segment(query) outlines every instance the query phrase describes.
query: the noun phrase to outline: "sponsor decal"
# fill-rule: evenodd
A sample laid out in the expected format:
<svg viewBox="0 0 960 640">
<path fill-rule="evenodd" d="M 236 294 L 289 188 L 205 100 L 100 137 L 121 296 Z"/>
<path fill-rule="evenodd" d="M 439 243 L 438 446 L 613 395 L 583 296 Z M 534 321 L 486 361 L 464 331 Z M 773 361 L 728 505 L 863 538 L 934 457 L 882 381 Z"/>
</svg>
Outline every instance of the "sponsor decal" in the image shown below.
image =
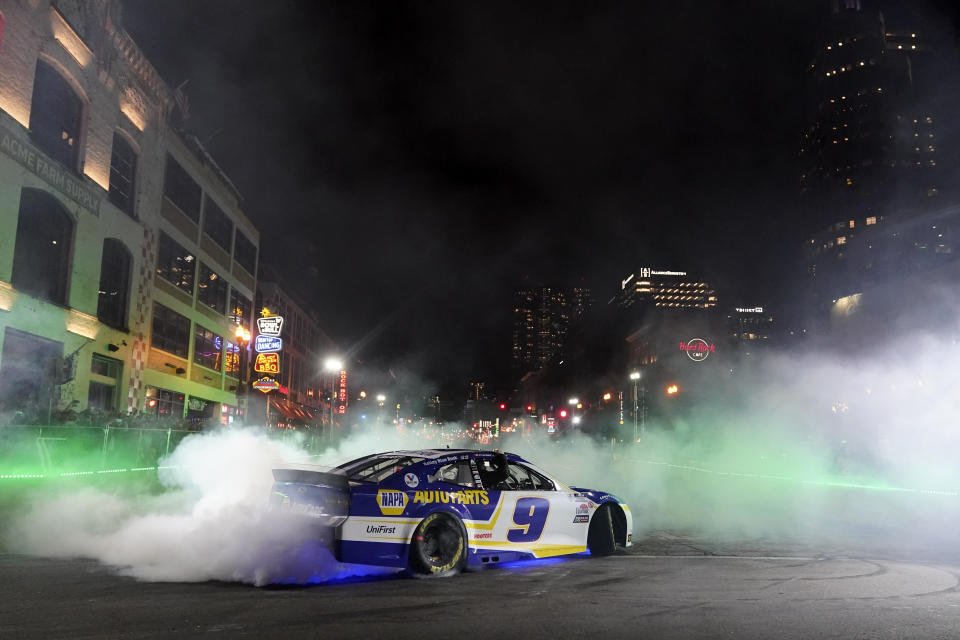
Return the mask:
<svg viewBox="0 0 960 640">
<path fill-rule="evenodd" d="M 492 532 L 483 532 L 481 533 L 475 533 L 473 537 L 475 538 L 473 539 L 490 539 L 494 536 L 492 536 Z"/>
<path fill-rule="evenodd" d="M 589 515 L 590 506 L 586 503 L 582 503 L 577 506 L 576 515 Z"/>
<path fill-rule="evenodd" d="M 368 525 L 366 528 L 366 532 L 370 534 L 392 534 L 396 532 L 396 526 L 390 526 L 382 524 L 377 525 Z"/>
<path fill-rule="evenodd" d="M 287 510 L 291 513 L 312 516 L 319 516 L 323 515 L 323 511 L 318 505 L 307 503 L 293 503 L 288 506 Z"/>
<path fill-rule="evenodd" d="M 419 484 L 419 478 L 415 473 L 409 472 L 404 475 L 404 481 L 407 486 L 411 488 L 416 488 Z"/>
<path fill-rule="evenodd" d="M 413 503 L 430 504 L 440 503 L 451 504 L 489 505 L 489 496 L 487 491 L 471 490 L 466 491 L 451 492 L 441 491 L 418 491 L 414 492 Z"/>
<path fill-rule="evenodd" d="M 408 500 L 406 492 L 391 490 L 386 490 L 380 489 L 377 494 L 377 504 L 382 514 L 387 515 L 401 515 L 405 508 Z"/>
<path fill-rule="evenodd" d="M 715 344 L 708 344 L 702 339 L 698 338 L 694 338 L 686 342 L 680 341 L 680 350 L 685 352 L 690 359 L 695 362 L 702 362 L 708 357 L 710 353 L 716 353 Z"/>
<path fill-rule="evenodd" d="M 450 456 L 448 456 L 424 462 L 424 466 L 432 466 L 449 463 L 457 460 L 457 458 L 454 454 Z"/>
<path fill-rule="evenodd" d="M 589 515 L 578 515 L 580 514 L 574 516 L 573 523 L 585 523 L 589 522 Z"/>
</svg>

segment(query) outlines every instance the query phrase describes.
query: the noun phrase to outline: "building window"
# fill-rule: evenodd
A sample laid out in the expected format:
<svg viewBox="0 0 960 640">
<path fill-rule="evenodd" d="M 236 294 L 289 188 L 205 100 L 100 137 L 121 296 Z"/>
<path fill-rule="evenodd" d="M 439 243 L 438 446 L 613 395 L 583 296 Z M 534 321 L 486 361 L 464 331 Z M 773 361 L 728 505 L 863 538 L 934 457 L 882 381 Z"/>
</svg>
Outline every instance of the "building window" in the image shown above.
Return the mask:
<svg viewBox="0 0 960 640">
<path fill-rule="evenodd" d="M 195 223 L 199 224 L 202 191 L 200 187 L 178 162 L 168 155 L 166 165 L 164 185 L 164 195 Z"/>
<path fill-rule="evenodd" d="M 137 156 L 131 144 L 121 134 L 114 132 L 111 157 L 109 188 L 109 200 L 122 211 L 134 218 L 134 191 Z"/>
<path fill-rule="evenodd" d="M 220 314 L 224 314 L 227 297 L 227 284 L 225 280 L 205 264 L 201 263 L 197 297 L 200 302 L 208 306 Z"/>
<path fill-rule="evenodd" d="M 88 407 L 105 411 L 113 411 L 117 409 L 118 392 L 123 366 L 122 361 L 93 353 L 91 363 L 91 379 L 88 392 Z"/>
<path fill-rule="evenodd" d="M 158 247 L 157 274 L 192 297 L 195 271 L 195 257 L 191 254 L 187 250 L 165 233 L 161 232 Z"/>
<path fill-rule="evenodd" d="M 194 362 L 205 367 L 216 370 L 220 369 L 221 350 L 223 343 L 222 337 L 199 325 L 195 325 L 194 340 Z"/>
<path fill-rule="evenodd" d="M 257 254 L 257 248 L 243 233 L 237 230 L 236 235 L 234 253 L 234 259 L 251 275 L 255 274 Z"/>
<path fill-rule="evenodd" d="M 247 326 L 252 314 L 252 302 L 235 288 L 231 288 L 230 297 L 230 311 L 229 316 L 232 322 L 236 324 Z"/>
<path fill-rule="evenodd" d="M 32 296 L 65 305 L 67 301 L 67 289 L 73 231 L 73 220 L 52 195 L 45 192 L 31 189 L 24 189 L 21 193 L 20 209 L 18 218 L 12 275 L 12 284 L 18 289 Z"/>
<path fill-rule="evenodd" d="M 204 221 L 203 228 L 204 232 L 222 248 L 229 253 L 230 249 L 230 242 L 233 231 L 233 225 L 230 219 L 214 201 L 206 196 L 204 207 Z"/>
<path fill-rule="evenodd" d="M 37 146 L 52 158 L 58 161 L 73 171 L 78 171 L 78 163 L 83 104 L 80 98 L 64 78 L 48 64 L 38 60 L 34 81 L 29 128 L 31 137 Z"/>
<path fill-rule="evenodd" d="M 192 395 L 188 401 L 186 417 L 193 428 L 200 428 L 212 422 L 214 416 L 214 412 L 218 406 L 218 403 L 193 396 Z"/>
<path fill-rule="evenodd" d="M 98 298 L 97 316 L 100 321 L 109 326 L 119 329 L 127 329 L 127 305 L 131 266 L 131 255 L 122 242 L 116 239 L 108 238 L 103 242 L 103 250 Z"/>
<path fill-rule="evenodd" d="M 190 319 L 158 303 L 154 303 L 152 323 L 151 345 L 155 348 L 168 352 L 184 359 L 188 356 L 190 329 Z"/>
<path fill-rule="evenodd" d="M 161 417 L 170 417 L 178 419 L 183 418 L 184 412 L 185 398 L 184 394 L 151 386 L 146 388 L 145 412 Z"/>
<path fill-rule="evenodd" d="M 866 217 L 866 225 L 869 226 L 876 224 L 876 216 Z"/>
<path fill-rule="evenodd" d="M 240 369 L 239 362 L 240 348 L 237 344 L 227 341 L 225 347 L 225 372 L 226 374 L 235 378 L 239 378 Z"/>
<path fill-rule="evenodd" d="M 2 351 L 0 358 L 0 410 L 19 410 L 27 414 L 46 415 L 46 411 L 52 401 L 56 382 L 55 373 L 63 353 L 63 344 L 8 327 L 4 331 Z"/>
</svg>

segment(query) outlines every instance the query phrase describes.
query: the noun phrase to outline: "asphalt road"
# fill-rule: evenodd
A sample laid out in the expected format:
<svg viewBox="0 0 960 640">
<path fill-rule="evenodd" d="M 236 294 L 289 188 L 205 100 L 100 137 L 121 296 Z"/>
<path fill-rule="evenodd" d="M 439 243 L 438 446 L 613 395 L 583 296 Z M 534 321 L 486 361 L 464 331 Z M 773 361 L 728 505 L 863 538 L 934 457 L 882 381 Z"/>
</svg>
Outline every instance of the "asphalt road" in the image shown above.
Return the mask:
<svg viewBox="0 0 960 640">
<path fill-rule="evenodd" d="M 580 638 L 601 636 L 619 638 L 955 638 L 960 637 L 960 563 L 883 555 L 882 549 L 870 549 L 865 556 L 848 547 L 762 540 L 729 541 L 721 545 L 674 533 L 658 532 L 643 538 L 628 552 L 605 558 L 576 557 L 485 569 L 443 579 L 388 578 L 302 587 L 262 588 L 230 583 L 143 583 L 119 575 L 89 560 L 55 560 L 0 554 L 0 639 L 84 638 L 123 639 L 210 635 L 227 638 L 454 638 Z"/>
</svg>

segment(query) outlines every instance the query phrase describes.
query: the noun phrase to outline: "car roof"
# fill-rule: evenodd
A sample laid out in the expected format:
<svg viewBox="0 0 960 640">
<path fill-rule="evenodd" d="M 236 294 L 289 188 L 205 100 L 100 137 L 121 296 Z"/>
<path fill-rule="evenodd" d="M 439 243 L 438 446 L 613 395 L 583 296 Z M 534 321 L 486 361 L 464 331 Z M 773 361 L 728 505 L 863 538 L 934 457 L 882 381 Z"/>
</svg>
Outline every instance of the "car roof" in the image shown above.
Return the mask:
<svg viewBox="0 0 960 640">
<path fill-rule="evenodd" d="M 490 450 L 440 448 L 436 449 L 404 450 L 396 450 L 371 454 L 357 458 L 337 466 L 337 468 L 343 468 L 356 465 L 364 461 L 379 458 L 404 457 L 411 457 L 422 458 L 426 460 L 430 460 L 442 458 L 447 456 L 468 454 L 479 455 L 483 457 L 495 455 L 496 451 Z M 527 462 L 527 461 L 513 453 L 504 453 L 511 460 Z"/>
</svg>

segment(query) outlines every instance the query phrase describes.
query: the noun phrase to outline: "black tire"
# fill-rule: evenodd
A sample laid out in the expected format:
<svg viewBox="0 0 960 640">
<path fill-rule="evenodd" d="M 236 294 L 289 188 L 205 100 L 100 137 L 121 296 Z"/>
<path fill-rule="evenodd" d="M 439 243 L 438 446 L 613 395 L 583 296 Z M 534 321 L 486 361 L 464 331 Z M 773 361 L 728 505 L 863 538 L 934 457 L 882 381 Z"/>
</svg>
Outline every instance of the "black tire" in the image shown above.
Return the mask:
<svg viewBox="0 0 960 640">
<path fill-rule="evenodd" d="M 592 556 L 605 556 L 613 554 L 616 550 L 616 541 L 614 530 L 613 520 L 610 505 L 603 505 L 598 508 L 590 522 L 588 533 L 588 547 Z"/>
<path fill-rule="evenodd" d="M 466 533 L 462 523 L 455 517 L 445 513 L 437 512 L 427 516 L 415 530 L 410 547 L 410 568 L 414 573 L 422 575 L 435 575 L 457 573 L 463 569 L 466 563 L 467 555 Z"/>
</svg>

